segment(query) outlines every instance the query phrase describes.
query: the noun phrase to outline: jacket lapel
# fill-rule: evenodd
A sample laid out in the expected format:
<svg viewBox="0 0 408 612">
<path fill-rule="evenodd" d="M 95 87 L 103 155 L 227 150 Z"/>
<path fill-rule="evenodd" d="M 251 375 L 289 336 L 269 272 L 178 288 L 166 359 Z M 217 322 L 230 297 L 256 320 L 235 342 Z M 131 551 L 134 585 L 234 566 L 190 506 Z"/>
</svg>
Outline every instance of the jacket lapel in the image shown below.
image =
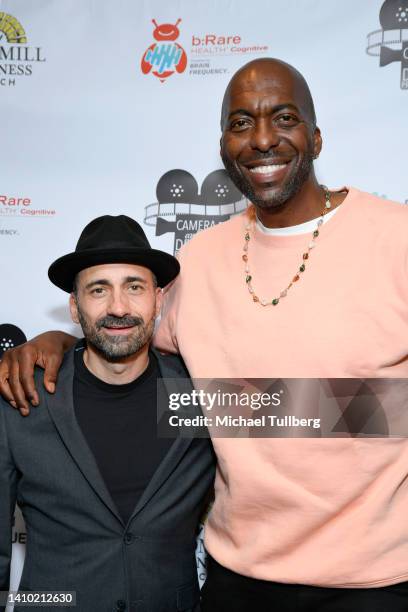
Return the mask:
<svg viewBox="0 0 408 612">
<path fill-rule="evenodd" d="M 49 413 L 60 436 L 69 453 L 90 485 L 105 505 L 119 521 L 123 525 L 122 519 L 112 499 L 98 468 L 93 454 L 90 449 L 76 420 L 73 402 L 74 353 L 74 348 L 66 354 L 63 366 L 60 372 L 55 394 L 45 393 L 45 400 Z"/>
<path fill-rule="evenodd" d="M 182 431 L 179 429 L 179 435 L 176 439 L 159 465 L 142 495 L 136 507 L 129 520 L 130 521 L 143 509 L 153 496 L 169 477 L 191 444 L 193 439 L 192 437 L 181 437 Z M 166 358 L 161 356 L 157 351 L 153 351 L 158 360 L 159 370 L 167 397 L 171 393 L 175 392 L 180 393 L 187 392 L 191 392 L 193 386 L 186 370 L 181 367 L 174 366 L 170 367 L 166 364 Z M 201 414 L 198 408 L 197 414 Z"/>
</svg>

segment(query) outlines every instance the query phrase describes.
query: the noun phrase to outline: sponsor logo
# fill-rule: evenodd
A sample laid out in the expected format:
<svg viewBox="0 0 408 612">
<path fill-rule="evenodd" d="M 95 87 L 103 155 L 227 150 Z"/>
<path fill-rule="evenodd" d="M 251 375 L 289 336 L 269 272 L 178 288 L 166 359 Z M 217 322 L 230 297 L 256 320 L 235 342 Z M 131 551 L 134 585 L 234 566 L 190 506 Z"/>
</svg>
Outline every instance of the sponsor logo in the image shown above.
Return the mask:
<svg viewBox="0 0 408 612">
<path fill-rule="evenodd" d="M 156 237 L 172 232 L 174 236 L 174 243 L 173 250 L 174 254 L 198 232 L 229 219 L 234 215 L 246 209 L 248 203 L 232 182 L 225 170 L 217 170 L 209 174 L 204 180 L 199 193 L 197 180 L 188 172 L 181 169 L 175 169 L 167 172 L 159 179 L 156 190 L 157 201 L 145 207 L 144 224 L 156 227 Z"/>
<path fill-rule="evenodd" d="M 0 324 L 0 359 L 6 351 L 27 341 L 27 339 L 23 331 L 15 325 L 5 323 L 7 324 Z"/>
<path fill-rule="evenodd" d="M 395 62 L 400 63 L 400 89 L 408 89 L 408 0 L 386 0 L 381 7 L 379 15 L 379 19 L 382 29 L 371 32 L 367 36 L 367 44 L 366 51 L 368 55 L 379 57 L 379 66 L 383 67 Z"/>
<path fill-rule="evenodd" d="M 18 20 L 13 16 L 4 12 L 0 12 L 0 86 L 15 86 L 18 79 L 25 77 L 30 77 L 33 73 L 35 64 L 44 62 L 46 61 L 41 47 L 27 45 L 28 40 L 25 30 Z"/>
<path fill-rule="evenodd" d="M 21 511 L 17 508 L 12 520 L 12 537 L 11 544 L 21 544 L 25 545 L 27 542 L 27 535 L 25 529 L 24 522 L 21 513 Z"/>
<path fill-rule="evenodd" d="M 204 544 L 204 536 L 205 524 L 208 518 L 208 516 L 212 507 L 213 503 L 211 502 L 206 509 L 203 515 L 200 520 L 199 531 L 196 541 L 196 558 L 197 570 L 200 587 L 202 587 L 205 581 L 207 575 L 206 568 L 206 552 Z"/>
<path fill-rule="evenodd" d="M 54 216 L 57 212 L 53 209 L 41 209 L 32 207 L 32 201 L 30 197 L 4 195 L 0 194 L 0 217 L 16 218 L 20 217 L 28 218 L 50 216 Z"/>
<path fill-rule="evenodd" d="M 176 72 L 180 74 L 185 71 L 187 63 L 187 56 L 182 46 L 176 41 L 180 34 L 178 26 L 181 21 L 180 17 L 175 24 L 164 23 L 159 25 L 153 18 L 152 22 L 155 27 L 153 34 L 153 38 L 157 41 L 150 45 L 143 55 L 141 62 L 141 69 L 143 74 L 152 74 L 163 82 Z"/>
<path fill-rule="evenodd" d="M 190 65 L 189 72 L 190 76 L 208 76 L 228 73 L 230 70 L 230 66 L 226 64 L 224 59 L 228 56 L 233 57 L 248 57 L 252 55 L 260 56 L 269 52 L 269 45 L 245 41 L 242 36 L 238 34 L 226 34 L 206 33 L 192 35 L 190 54 L 193 59 Z"/>
<path fill-rule="evenodd" d="M 27 541 L 27 535 L 25 531 L 17 531 L 14 527 L 13 529 L 11 543 L 14 544 L 21 544 L 26 545 Z"/>
<path fill-rule="evenodd" d="M 204 583 L 207 575 L 206 568 L 206 552 L 204 544 L 204 524 L 200 524 L 199 529 L 200 529 L 196 540 L 196 552 L 195 550 L 196 557 L 197 573 L 199 582 L 201 588 Z"/>
<path fill-rule="evenodd" d="M 56 215 L 56 211 L 53 209 L 37 208 L 32 206 L 32 202 L 31 198 L 24 196 L 14 196 L 0 194 L 0 220 L 4 221 L 10 219 L 32 219 L 42 217 L 52 217 Z M 0 227 L 0 236 L 15 236 L 21 234 L 16 228 L 4 227 Z"/>
</svg>

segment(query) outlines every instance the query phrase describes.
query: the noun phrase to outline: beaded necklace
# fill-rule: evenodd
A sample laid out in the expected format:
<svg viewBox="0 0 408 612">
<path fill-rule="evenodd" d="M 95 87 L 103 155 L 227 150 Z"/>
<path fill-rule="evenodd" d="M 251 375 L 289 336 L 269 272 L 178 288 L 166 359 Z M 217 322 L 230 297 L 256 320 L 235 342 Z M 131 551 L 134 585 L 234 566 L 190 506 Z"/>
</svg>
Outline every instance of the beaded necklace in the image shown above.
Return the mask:
<svg viewBox="0 0 408 612">
<path fill-rule="evenodd" d="M 251 239 L 251 232 L 253 232 L 255 227 L 255 220 L 250 221 L 245 228 L 244 243 L 242 259 L 245 264 L 245 281 L 249 292 L 252 297 L 253 302 L 257 303 L 262 306 L 277 306 L 282 298 L 287 296 L 288 292 L 294 284 L 300 280 L 302 274 L 306 269 L 306 262 L 309 258 L 310 251 L 316 246 L 316 241 L 320 232 L 319 228 L 321 227 L 324 221 L 324 217 L 331 207 L 330 193 L 326 186 L 321 185 L 325 196 L 325 202 L 323 210 L 317 222 L 316 228 L 313 232 L 311 242 L 309 243 L 307 251 L 302 254 L 302 263 L 292 280 L 284 290 L 280 292 L 279 296 L 268 300 L 258 298 L 252 285 L 252 276 L 249 267 L 249 243 Z"/>
</svg>

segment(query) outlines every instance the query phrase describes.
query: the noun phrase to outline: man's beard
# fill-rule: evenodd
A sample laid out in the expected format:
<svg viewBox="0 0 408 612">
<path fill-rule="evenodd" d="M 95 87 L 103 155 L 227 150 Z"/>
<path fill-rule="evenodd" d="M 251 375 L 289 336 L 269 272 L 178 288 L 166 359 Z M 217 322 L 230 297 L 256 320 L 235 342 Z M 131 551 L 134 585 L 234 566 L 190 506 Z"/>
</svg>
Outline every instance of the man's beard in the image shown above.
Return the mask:
<svg viewBox="0 0 408 612">
<path fill-rule="evenodd" d="M 306 153 L 299 166 L 295 168 L 283 184 L 280 190 L 270 198 L 266 200 L 256 194 L 251 184 L 248 180 L 240 171 L 236 163 L 225 155 L 222 155 L 223 163 L 231 179 L 244 196 L 255 205 L 263 209 L 274 208 L 281 206 L 296 195 L 300 190 L 309 177 L 313 167 L 314 152 L 311 147 Z M 263 158 L 271 160 L 270 153 L 263 156 L 257 158 L 260 162 Z"/>
<path fill-rule="evenodd" d="M 153 316 L 146 324 L 142 317 L 134 317 L 130 316 L 118 317 L 108 315 L 100 319 L 95 324 L 91 324 L 77 303 L 78 318 L 87 343 L 91 344 L 106 360 L 112 362 L 119 361 L 136 353 L 151 341 L 153 335 L 155 320 Z M 104 326 L 113 327 L 125 327 L 136 326 L 128 335 L 108 335 L 102 331 Z"/>
</svg>

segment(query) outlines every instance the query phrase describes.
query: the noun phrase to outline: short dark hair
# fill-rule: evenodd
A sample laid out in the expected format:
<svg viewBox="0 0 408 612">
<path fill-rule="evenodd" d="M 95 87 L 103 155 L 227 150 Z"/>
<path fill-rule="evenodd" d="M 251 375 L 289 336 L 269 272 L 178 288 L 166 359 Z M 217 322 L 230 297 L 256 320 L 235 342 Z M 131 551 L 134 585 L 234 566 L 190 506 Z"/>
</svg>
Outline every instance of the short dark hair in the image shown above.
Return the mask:
<svg viewBox="0 0 408 612">
<path fill-rule="evenodd" d="M 75 296 L 76 297 L 77 297 L 78 289 L 78 277 L 79 273 L 78 272 L 75 276 L 73 281 L 72 292 Z"/>
</svg>

